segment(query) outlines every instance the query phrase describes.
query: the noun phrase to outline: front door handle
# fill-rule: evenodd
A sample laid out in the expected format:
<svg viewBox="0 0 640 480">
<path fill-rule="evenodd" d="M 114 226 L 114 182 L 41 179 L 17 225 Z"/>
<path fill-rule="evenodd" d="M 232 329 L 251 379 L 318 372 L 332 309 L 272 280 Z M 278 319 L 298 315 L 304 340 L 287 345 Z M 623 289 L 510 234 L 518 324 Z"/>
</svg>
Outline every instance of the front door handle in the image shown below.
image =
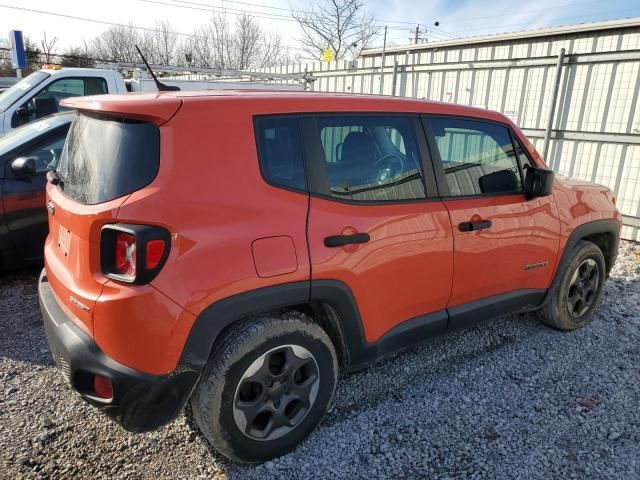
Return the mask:
<svg viewBox="0 0 640 480">
<path fill-rule="evenodd" d="M 463 222 L 459 224 L 459 229 L 461 232 L 478 231 L 476 230 L 487 229 L 492 226 L 492 222 L 489 220 L 481 220 L 479 221 L 467 222 Z"/>
<path fill-rule="evenodd" d="M 370 238 L 370 235 L 366 233 L 356 233 L 358 234 L 344 235 L 338 235 L 325 237 L 324 241 L 324 245 L 329 248 L 341 247 L 350 244 L 360 244 L 369 242 Z"/>
</svg>

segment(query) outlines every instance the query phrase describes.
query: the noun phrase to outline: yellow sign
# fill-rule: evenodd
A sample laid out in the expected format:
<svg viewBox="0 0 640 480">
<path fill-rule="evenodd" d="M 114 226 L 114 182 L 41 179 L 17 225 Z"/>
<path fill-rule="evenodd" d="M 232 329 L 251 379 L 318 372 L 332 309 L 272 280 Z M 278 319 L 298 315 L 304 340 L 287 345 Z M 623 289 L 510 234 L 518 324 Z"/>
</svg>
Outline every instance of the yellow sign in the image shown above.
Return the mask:
<svg viewBox="0 0 640 480">
<path fill-rule="evenodd" d="M 323 53 L 323 61 L 325 62 L 329 62 L 333 61 L 333 57 L 334 53 L 333 50 L 329 49 L 325 49 Z"/>
</svg>

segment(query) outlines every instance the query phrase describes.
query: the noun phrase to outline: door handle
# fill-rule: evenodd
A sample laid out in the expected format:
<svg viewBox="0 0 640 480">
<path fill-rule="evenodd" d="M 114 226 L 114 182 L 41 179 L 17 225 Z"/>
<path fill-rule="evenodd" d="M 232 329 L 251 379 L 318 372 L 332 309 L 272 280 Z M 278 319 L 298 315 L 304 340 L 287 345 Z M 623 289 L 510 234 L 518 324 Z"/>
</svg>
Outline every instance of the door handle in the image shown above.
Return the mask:
<svg viewBox="0 0 640 480">
<path fill-rule="evenodd" d="M 324 241 L 324 245 L 329 248 L 341 247 L 350 244 L 360 244 L 369 242 L 370 238 L 370 235 L 366 233 L 356 233 L 358 234 L 346 235 L 338 235 L 325 237 Z"/>
<path fill-rule="evenodd" d="M 459 224 L 459 229 L 461 232 L 478 231 L 476 230 L 487 229 L 492 226 L 492 222 L 489 220 L 479 220 L 481 221 L 467 222 L 463 222 Z"/>
</svg>

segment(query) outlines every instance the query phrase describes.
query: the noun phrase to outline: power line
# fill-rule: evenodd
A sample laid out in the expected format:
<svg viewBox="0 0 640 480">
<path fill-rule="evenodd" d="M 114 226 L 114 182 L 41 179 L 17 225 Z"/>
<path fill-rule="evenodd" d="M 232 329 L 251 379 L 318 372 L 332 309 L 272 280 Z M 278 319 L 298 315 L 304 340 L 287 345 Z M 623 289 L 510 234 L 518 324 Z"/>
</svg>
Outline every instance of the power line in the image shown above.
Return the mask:
<svg viewBox="0 0 640 480">
<path fill-rule="evenodd" d="M 137 26 L 132 24 L 126 24 L 91 18 L 42 10 L 34 9 L 3 4 L 0 4 L 0 8 L 4 8 L 26 12 L 52 16 L 74 20 L 107 25 L 116 27 L 131 28 L 135 30 L 141 30 L 156 33 L 166 33 L 161 30 L 153 28 Z M 198 39 L 203 38 L 199 35 L 175 31 L 176 35 Z M 299 50 L 295 47 L 283 45 L 282 48 L 290 50 Z"/>
<path fill-rule="evenodd" d="M 148 3 L 176 8 L 180 8 L 192 10 L 209 12 L 209 13 L 213 12 L 216 8 L 220 10 L 224 13 L 228 13 L 232 15 L 243 15 L 247 14 L 252 16 L 252 17 L 265 19 L 286 21 L 293 22 L 297 22 L 295 19 L 289 16 L 262 12 L 253 13 L 245 10 L 231 9 L 224 7 L 213 7 L 205 8 L 186 5 L 179 5 L 171 3 L 167 3 L 156 0 L 140 0 L 141 2 Z M 192 4 L 195 2 L 180 2 L 183 3 L 188 3 Z M 196 5 L 202 5 L 201 3 Z"/>
<path fill-rule="evenodd" d="M 297 22 L 297 20 L 291 15 L 282 15 L 273 13 L 261 12 L 256 12 L 240 9 L 230 8 L 223 6 L 221 7 L 203 3 L 184 0 L 168 0 L 174 3 L 168 3 L 157 0 L 138 0 L 142 2 L 151 3 L 177 8 L 180 8 L 211 12 L 217 9 L 223 12 L 229 12 L 233 15 L 246 14 L 260 18 Z M 293 13 L 303 13 L 312 14 L 313 12 L 306 10 L 295 10 L 290 8 L 265 6 L 244 2 L 226 0 L 226 3 L 232 3 L 267 8 L 272 8 Z M 398 20 L 391 20 L 372 18 L 378 27 L 386 26 L 385 23 L 394 23 L 415 26 L 415 22 L 402 21 Z M 457 35 L 441 30 L 437 31 L 444 36 L 448 35 L 457 39 Z M 408 27 L 396 26 L 388 26 L 389 29 L 402 30 L 406 30 Z"/>
<path fill-rule="evenodd" d="M 295 9 L 291 8 L 263 5 L 235 0 L 224 0 L 224 3 L 229 3 L 276 10 L 285 11 L 292 13 L 300 13 L 313 14 L 314 12 L 310 10 Z M 376 23 L 387 24 L 391 23 L 408 25 L 411 26 L 415 26 L 417 22 L 413 21 L 393 20 L 389 19 L 373 18 Z M 217 7 L 211 4 L 197 2 L 186 0 L 169 0 L 176 3 L 200 6 L 201 7 L 227 9 L 227 7 Z M 254 13 L 246 10 L 238 10 L 240 11 L 250 13 Z M 404 28 L 402 27 L 387 27 L 390 28 Z M 266 14 L 266 12 L 257 12 Z M 275 14 L 267 14 L 270 15 L 277 15 Z"/>
</svg>

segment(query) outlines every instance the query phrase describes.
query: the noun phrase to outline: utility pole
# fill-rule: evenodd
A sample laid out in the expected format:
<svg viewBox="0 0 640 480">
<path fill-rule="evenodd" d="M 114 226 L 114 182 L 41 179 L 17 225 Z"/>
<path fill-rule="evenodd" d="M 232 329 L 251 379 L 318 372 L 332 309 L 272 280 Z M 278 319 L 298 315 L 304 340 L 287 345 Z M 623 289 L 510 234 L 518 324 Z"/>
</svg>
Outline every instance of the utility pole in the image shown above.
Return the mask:
<svg viewBox="0 0 640 480">
<path fill-rule="evenodd" d="M 420 25 L 417 25 L 415 31 L 414 44 L 418 44 L 419 35 L 420 31 Z"/>
<path fill-rule="evenodd" d="M 387 31 L 387 26 L 385 26 L 384 31 L 384 36 L 382 53 L 381 66 L 380 90 L 379 93 L 381 95 L 383 94 L 384 78 L 385 56 L 386 49 Z"/>
<path fill-rule="evenodd" d="M 553 168 L 550 159 L 546 156 L 548 155 L 552 130 L 555 117 L 555 112 L 558 94 L 562 73 L 565 55 L 565 49 L 561 48 L 558 57 L 556 68 L 556 72 L 550 100 L 550 105 L 543 143 L 543 159 L 549 167 Z"/>
</svg>

